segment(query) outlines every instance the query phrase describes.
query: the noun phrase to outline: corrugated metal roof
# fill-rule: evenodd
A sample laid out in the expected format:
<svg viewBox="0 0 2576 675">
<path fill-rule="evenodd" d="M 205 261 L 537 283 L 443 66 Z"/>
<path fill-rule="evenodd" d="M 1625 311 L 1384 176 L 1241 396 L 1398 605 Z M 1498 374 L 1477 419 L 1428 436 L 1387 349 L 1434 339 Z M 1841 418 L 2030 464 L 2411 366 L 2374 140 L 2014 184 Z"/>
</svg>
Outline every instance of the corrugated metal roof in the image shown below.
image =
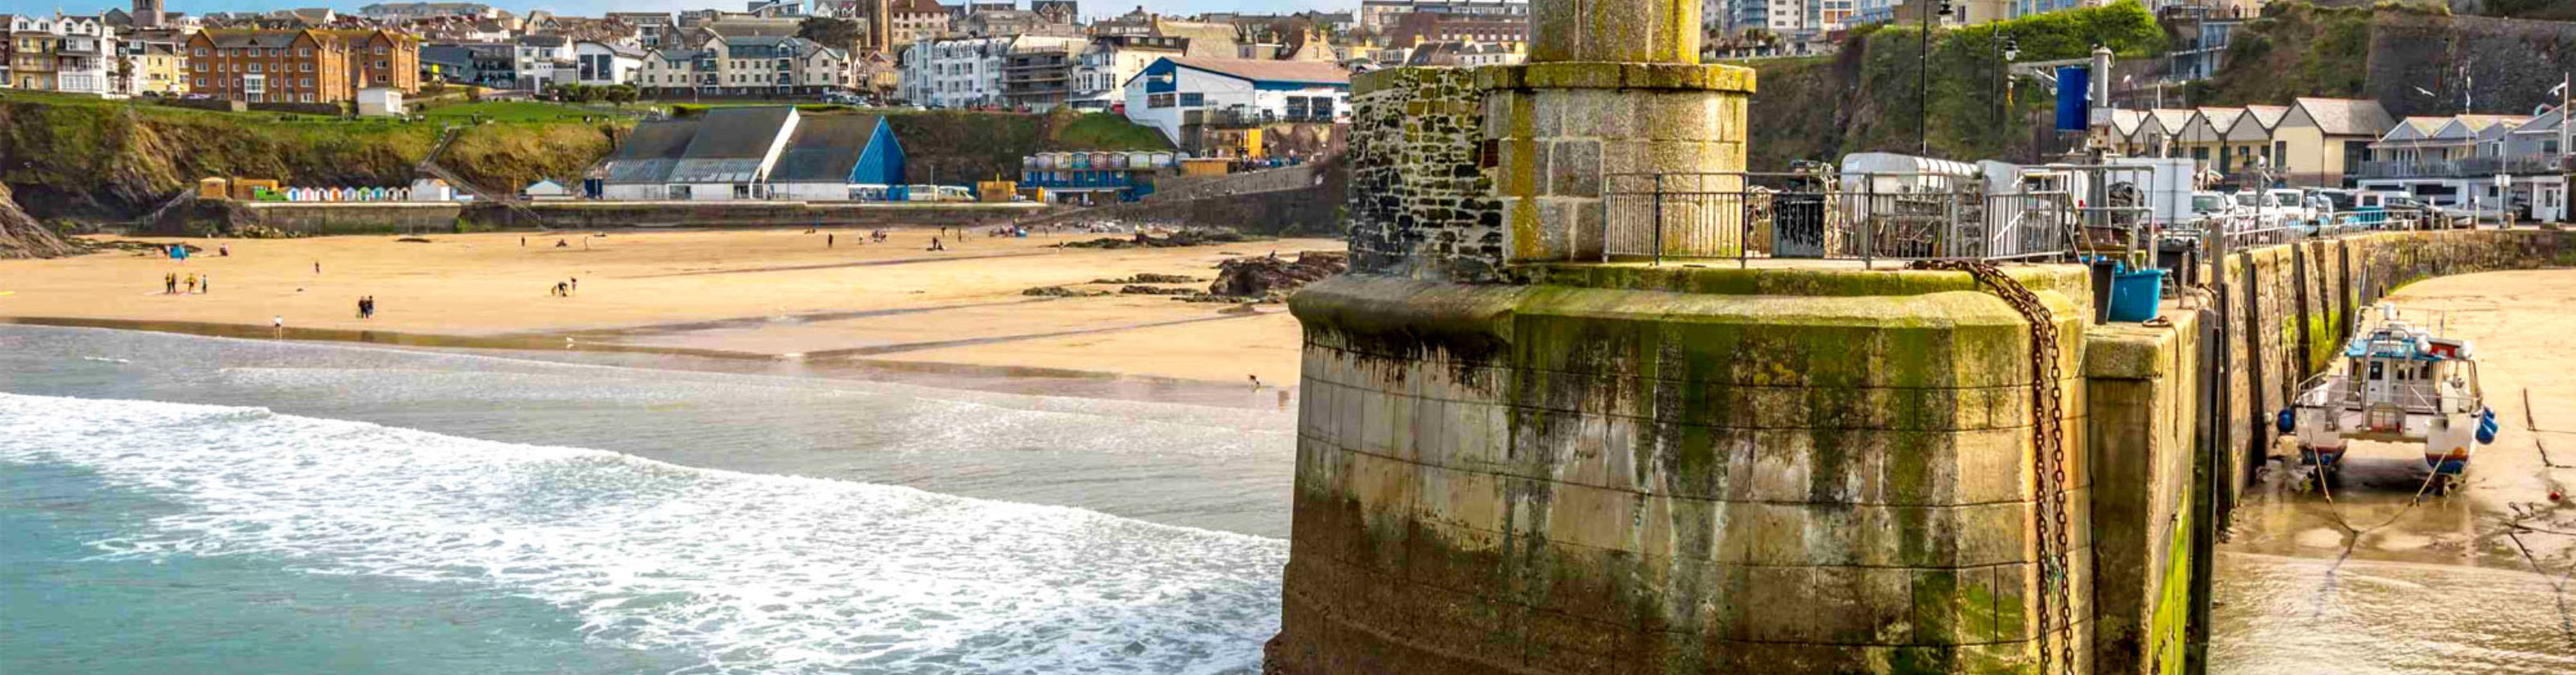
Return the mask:
<svg viewBox="0 0 2576 675">
<path fill-rule="evenodd" d="M 871 115 L 808 115 L 801 117 L 795 132 L 769 176 L 770 182 L 814 182 L 847 183 L 881 118 Z"/>
<path fill-rule="evenodd" d="M 612 183 L 667 183 L 672 168 L 694 138 L 700 121 L 695 119 L 645 121 L 639 124 L 628 139 L 604 164 L 605 181 Z"/>
<path fill-rule="evenodd" d="M 725 107 L 710 110 L 701 117 L 699 131 L 681 156 L 686 159 L 762 159 L 793 111 L 789 106 Z"/>
</svg>

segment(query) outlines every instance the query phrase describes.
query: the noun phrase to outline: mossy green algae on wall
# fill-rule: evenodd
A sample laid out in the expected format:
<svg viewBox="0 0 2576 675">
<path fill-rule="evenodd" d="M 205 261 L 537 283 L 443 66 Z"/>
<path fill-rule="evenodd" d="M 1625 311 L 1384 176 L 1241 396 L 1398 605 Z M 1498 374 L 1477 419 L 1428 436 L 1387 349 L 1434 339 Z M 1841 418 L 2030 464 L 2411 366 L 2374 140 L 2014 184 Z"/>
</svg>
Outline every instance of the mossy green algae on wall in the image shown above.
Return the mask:
<svg viewBox="0 0 2576 675">
<path fill-rule="evenodd" d="M 1283 631 L 1271 646 L 1272 663 L 1286 672 L 1702 672 L 2025 672 L 2033 668 L 2033 604 L 2039 585 L 2029 533 L 2035 489 L 2029 472 L 2028 327 L 2011 308 L 1954 273 L 1815 274 L 1813 270 L 1764 270 L 1753 286 L 1886 289 L 1887 279 L 1923 275 L 1911 293 L 1800 295 L 1688 293 L 1560 283 L 1486 287 L 1355 276 L 1320 283 L 1291 301 L 1307 336 L 1294 532 Z M 2070 438 L 2081 425 L 2075 340 L 2061 341 Z M 2056 290 L 2042 290 L 2065 335 L 2079 335 L 2081 307 Z M 2031 273 L 2044 289 L 2082 286 L 2073 267 Z M 2087 616 L 2089 574 L 2077 574 L 2078 617 Z M 1559 276 L 1627 286 L 1644 276 Z M 2089 538 L 2077 536 L 2076 561 L 2089 557 Z"/>
</svg>

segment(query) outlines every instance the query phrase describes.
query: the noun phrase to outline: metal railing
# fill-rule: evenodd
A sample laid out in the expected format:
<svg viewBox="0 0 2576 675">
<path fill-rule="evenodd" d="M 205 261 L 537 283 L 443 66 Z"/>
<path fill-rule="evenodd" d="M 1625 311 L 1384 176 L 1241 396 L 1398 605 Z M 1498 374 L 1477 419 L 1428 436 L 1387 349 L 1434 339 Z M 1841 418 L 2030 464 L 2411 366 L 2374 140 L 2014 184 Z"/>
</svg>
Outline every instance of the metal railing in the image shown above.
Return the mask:
<svg viewBox="0 0 2576 675">
<path fill-rule="evenodd" d="M 2447 160 L 2411 161 L 2364 161 L 2350 173 L 2353 177 L 2364 178 L 2475 177 L 2491 176 L 2498 173 L 2519 174 L 2545 174 L 2560 171 L 2556 158 L 2542 155 L 2510 157 L 2475 157 Z"/>
<path fill-rule="evenodd" d="M 1639 173 L 1606 175 L 1602 187 L 1605 217 L 1597 226 L 1574 232 L 1573 251 L 1597 251 L 1600 259 L 1735 258 L 1742 264 L 1754 258 L 1858 259 L 2032 259 L 2064 256 L 2082 247 L 2133 248 L 2147 241 L 2137 235 L 2150 219 L 2145 207 L 2084 207 L 2076 196 L 2061 192 L 1985 194 L 1976 178 L 1929 174 L 1730 173 Z"/>
</svg>

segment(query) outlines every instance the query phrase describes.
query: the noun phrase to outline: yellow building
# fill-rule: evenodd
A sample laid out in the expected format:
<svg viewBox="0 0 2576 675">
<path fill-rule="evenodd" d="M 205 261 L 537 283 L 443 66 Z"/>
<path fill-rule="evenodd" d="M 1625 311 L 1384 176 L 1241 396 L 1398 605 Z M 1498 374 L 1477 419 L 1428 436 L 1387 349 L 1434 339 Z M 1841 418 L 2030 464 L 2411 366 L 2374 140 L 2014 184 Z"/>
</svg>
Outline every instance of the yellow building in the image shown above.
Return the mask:
<svg viewBox="0 0 2576 675">
<path fill-rule="evenodd" d="M 2298 98 L 2273 132 L 2278 158 L 2291 183 L 2299 185 L 2332 186 L 2340 185 L 2370 159 L 2370 145 L 2395 128 L 2396 122 L 2377 101 L 2360 99 Z"/>
<path fill-rule="evenodd" d="M 2233 174 L 2238 167 L 2225 151 L 2227 144 L 2227 133 L 2244 114 L 2244 108 L 2204 107 L 2195 110 L 2192 116 L 2173 137 L 2174 156 L 2193 157 L 2201 171 L 2215 171 L 2222 174 Z"/>
<path fill-rule="evenodd" d="M 131 71 L 122 87 L 128 95 L 156 93 L 171 97 L 188 93 L 185 59 L 181 48 L 176 42 L 158 42 L 132 41 L 120 46 L 126 51 L 123 56 Z"/>
<path fill-rule="evenodd" d="M 2260 167 L 2278 176 L 2280 172 L 2272 130 L 2288 113 L 2286 106 L 2248 105 L 2226 132 L 2224 150 L 2233 169 L 2221 169 L 2221 173 L 2234 173 Z"/>
</svg>

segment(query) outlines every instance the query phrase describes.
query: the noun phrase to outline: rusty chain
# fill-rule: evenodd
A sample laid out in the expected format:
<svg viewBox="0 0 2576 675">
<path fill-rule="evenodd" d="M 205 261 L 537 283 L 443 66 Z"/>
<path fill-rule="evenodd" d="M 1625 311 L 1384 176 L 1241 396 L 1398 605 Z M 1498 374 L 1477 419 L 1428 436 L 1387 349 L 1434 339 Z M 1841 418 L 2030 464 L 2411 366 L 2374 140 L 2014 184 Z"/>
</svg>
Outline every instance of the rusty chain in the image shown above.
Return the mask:
<svg viewBox="0 0 2576 675">
<path fill-rule="evenodd" d="M 2073 674 L 2076 667 L 2069 570 L 2068 482 L 2063 451 L 2059 338 L 2053 315 L 2036 294 L 1990 262 L 1970 260 L 1923 260 L 1914 262 L 1911 269 L 1965 272 L 2006 302 L 2030 324 L 2031 340 L 2033 463 L 2041 483 L 2038 487 L 2040 516 L 2035 519 L 2043 567 L 2038 630 L 2039 673 L 2050 673 L 2049 613 L 2053 608 L 2057 628 L 2066 632 L 2058 639 L 2060 669 Z"/>
</svg>

